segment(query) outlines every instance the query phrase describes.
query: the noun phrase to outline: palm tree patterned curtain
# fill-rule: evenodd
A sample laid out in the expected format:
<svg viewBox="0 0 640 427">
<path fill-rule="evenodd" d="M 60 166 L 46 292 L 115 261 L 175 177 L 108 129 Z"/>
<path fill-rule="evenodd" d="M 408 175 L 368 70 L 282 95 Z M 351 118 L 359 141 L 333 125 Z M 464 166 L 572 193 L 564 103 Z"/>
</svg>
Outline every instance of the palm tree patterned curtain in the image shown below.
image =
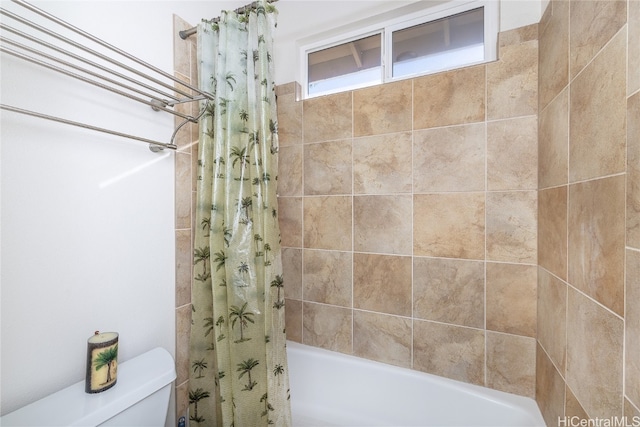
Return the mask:
<svg viewBox="0 0 640 427">
<path fill-rule="evenodd" d="M 280 240 L 277 213 L 276 185 L 278 143 L 272 57 L 272 34 L 276 24 L 276 9 L 262 0 L 256 10 L 244 15 L 224 11 L 218 24 L 203 22 L 198 29 L 198 54 L 200 87 L 215 95 L 215 101 L 210 101 L 200 122 L 194 265 L 192 289 L 192 320 L 190 354 L 190 420 L 194 425 L 224 427 L 290 426 L 289 385 L 285 346 L 284 300 Z"/>
</svg>

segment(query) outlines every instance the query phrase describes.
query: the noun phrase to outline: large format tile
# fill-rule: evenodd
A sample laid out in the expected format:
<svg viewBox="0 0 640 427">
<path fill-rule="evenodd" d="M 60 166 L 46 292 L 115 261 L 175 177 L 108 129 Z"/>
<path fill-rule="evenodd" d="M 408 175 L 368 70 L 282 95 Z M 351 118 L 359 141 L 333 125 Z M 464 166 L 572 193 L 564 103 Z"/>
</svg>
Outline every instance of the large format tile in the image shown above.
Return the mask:
<svg viewBox="0 0 640 427">
<path fill-rule="evenodd" d="M 417 193 L 452 191 L 483 191 L 485 187 L 485 163 L 486 127 L 484 123 L 423 130 L 414 132 L 413 190 Z"/>
<path fill-rule="evenodd" d="M 539 68 L 538 73 L 539 109 L 543 109 L 568 85 L 569 79 L 569 34 L 570 2 L 565 0 L 551 0 L 540 23 L 539 38 Z"/>
<path fill-rule="evenodd" d="M 567 237 L 568 233 L 567 216 L 568 191 L 566 186 L 563 186 L 539 191 L 538 198 L 538 264 L 564 280 L 567 280 Z"/>
<path fill-rule="evenodd" d="M 591 0 L 589 1 L 572 1 L 570 8 L 570 58 L 571 76 L 575 77 L 610 40 L 627 21 L 627 0 Z"/>
<path fill-rule="evenodd" d="M 562 377 L 543 349 L 538 345 L 536 351 L 536 390 L 535 399 L 539 407 L 545 421 L 548 426 L 556 426 L 560 418 L 564 417 L 565 413 L 565 383 Z"/>
<path fill-rule="evenodd" d="M 538 297 L 537 310 L 537 337 L 540 344 L 553 362 L 563 373 L 566 365 L 566 315 L 567 293 L 567 285 L 558 279 L 543 268 L 538 268 L 538 288 L 537 293 Z"/>
<path fill-rule="evenodd" d="M 355 253 L 353 265 L 353 306 L 360 309 L 384 313 L 406 316 L 411 316 L 412 280 L 412 257 Z"/>
<path fill-rule="evenodd" d="M 327 249 L 345 251 L 352 250 L 352 196 L 322 196 L 320 197 L 306 197 L 304 201 L 304 248 Z"/>
<path fill-rule="evenodd" d="M 621 31 L 611 41 L 572 83 L 570 90 L 570 119 L 569 174 L 570 183 L 625 171 L 626 113 L 626 31 Z M 571 4 L 588 4 L 601 2 L 585 1 Z"/>
<path fill-rule="evenodd" d="M 191 293 L 193 262 L 193 247 L 191 235 L 191 230 L 175 230 L 176 272 L 175 271 L 176 282 L 176 307 L 191 303 Z"/>
<path fill-rule="evenodd" d="M 411 355 L 412 323 L 410 318 L 393 316 L 377 313 L 354 310 L 354 336 L 353 341 L 354 355 L 377 361 L 407 368 L 411 368 Z"/>
<path fill-rule="evenodd" d="M 414 360 L 413 365 L 414 369 L 457 380 L 484 386 L 485 332 L 482 330 L 418 320 L 414 320 Z"/>
<path fill-rule="evenodd" d="M 176 371 L 176 384 L 179 384 L 189 379 L 190 367 L 190 359 L 189 354 L 190 344 L 190 334 L 192 322 L 191 320 L 192 308 L 190 304 L 189 304 L 176 308 Z"/>
<path fill-rule="evenodd" d="M 365 136 L 412 130 L 412 80 L 405 80 L 397 82 L 385 84 L 359 90 L 353 91 L 354 119 L 354 137 Z"/>
<path fill-rule="evenodd" d="M 640 410 L 636 407 L 634 407 L 632 403 L 627 399 L 625 399 L 624 404 L 624 414 L 627 418 L 629 420 L 634 420 L 634 416 L 636 420 L 640 419 Z"/>
<path fill-rule="evenodd" d="M 284 247 L 282 251 L 283 279 L 285 298 L 297 299 L 302 300 L 302 250 L 298 248 L 288 248 Z"/>
<path fill-rule="evenodd" d="M 275 89 L 276 95 L 279 101 L 283 95 L 293 95 L 295 99 L 300 99 L 301 95 L 302 89 L 301 85 L 297 82 L 293 81 L 288 83 L 277 85 Z"/>
<path fill-rule="evenodd" d="M 584 422 L 581 420 L 588 420 L 589 416 L 584 409 L 569 387 L 565 385 L 565 417 L 577 417 L 577 422 Z"/>
<path fill-rule="evenodd" d="M 612 177 L 570 185 L 569 196 L 570 203 L 568 213 L 569 232 L 568 259 L 568 282 L 620 315 L 624 314 L 624 257 L 625 215 L 625 177 L 620 175 Z"/>
<path fill-rule="evenodd" d="M 538 24 L 533 24 L 501 32 L 498 35 L 498 44 L 500 48 L 508 46 L 519 45 L 531 41 L 537 41 L 539 32 L 538 28 Z"/>
<path fill-rule="evenodd" d="M 408 195 L 393 195 L 389 196 L 376 195 L 372 196 L 354 196 L 354 250 L 361 252 L 412 255 L 411 241 L 406 237 L 412 234 L 412 225 L 409 219 L 412 213 L 412 197 Z"/>
<path fill-rule="evenodd" d="M 485 66 L 475 66 L 436 74 L 418 78 L 414 80 L 414 109 L 413 130 L 467 123 L 480 122 L 485 119 Z"/>
<path fill-rule="evenodd" d="M 178 229 L 190 229 L 192 217 L 192 172 L 191 168 L 192 164 L 192 156 L 183 152 L 175 152 L 175 227 Z"/>
<path fill-rule="evenodd" d="M 487 116 L 489 120 L 523 116 L 536 115 L 538 106 L 538 43 L 537 36 L 527 40 L 515 40 L 519 43 L 507 45 L 500 44 L 498 61 L 487 64 Z M 521 28 L 510 32 L 527 31 L 536 33 L 537 25 Z"/>
<path fill-rule="evenodd" d="M 535 116 L 526 117 L 492 122 L 487 123 L 487 187 L 488 191 L 505 190 L 538 190 L 538 143 L 537 120 Z"/>
<path fill-rule="evenodd" d="M 487 387 L 532 398 L 535 398 L 535 391 L 536 343 L 535 338 L 531 338 L 492 332 L 488 331 L 486 336 L 487 360 L 486 374 L 487 378 Z"/>
<path fill-rule="evenodd" d="M 484 262 L 476 261 L 415 257 L 413 263 L 414 309 L 413 314 L 416 318 L 479 328 L 484 328 L 485 308 Z"/>
<path fill-rule="evenodd" d="M 283 247 L 302 247 L 302 208 L 303 202 L 302 197 L 278 197 L 278 217 L 281 234 L 281 243 Z"/>
<path fill-rule="evenodd" d="M 335 141 L 309 144 L 304 145 L 304 195 L 329 195 L 350 194 L 352 190 L 352 148 L 350 140 Z"/>
<path fill-rule="evenodd" d="M 353 257 L 350 252 L 344 252 L 320 250 L 309 250 L 304 250 L 303 285 L 303 290 L 304 300 L 346 307 L 351 307 L 352 303 L 352 269 Z"/>
<path fill-rule="evenodd" d="M 293 145 L 302 143 L 302 118 L 303 102 L 297 101 L 295 92 L 278 95 L 277 102 L 278 134 L 278 140 L 281 146 Z"/>
<path fill-rule="evenodd" d="M 343 139 L 352 137 L 352 92 L 343 92 L 337 94 L 303 100 L 303 139 L 304 143 Z"/>
<path fill-rule="evenodd" d="M 626 214 L 627 224 L 627 245 L 635 248 L 640 249 L 640 91 L 628 99 L 628 108 L 627 115 L 628 119 L 627 140 L 627 180 L 626 184 L 627 188 Z"/>
<path fill-rule="evenodd" d="M 486 211 L 487 215 L 486 226 L 486 260 L 536 264 L 537 260 L 537 191 L 518 191 L 516 192 L 496 192 L 488 193 L 486 197 Z"/>
<path fill-rule="evenodd" d="M 628 2 L 628 29 L 629 33 L 628 38 L 628 75 L 627 94 L 630 95 L 640 89 L 640 2 L 632 0 Z"/>
<path fill-rule="evenodd" d="M 485 193 L 449 193 L 447 194 L 434 194 L 414 195 L 414 206 L 413 221 L 414 225 L 413 236 L 414 256 L 428 256 L 473 259 L 484 259 L 485 237 Z"/>
<path fill-rule="evenodd" d="M 640 408 L 640 252 L 636 250 L 627 250 L 626 285 L 626 294 L 625 329 L 626 344 L 625 348 L 626 354 L 625 360 L 626 364 L 625 375 L 625 382 L 626 386 L 625 393 L 629 399 Z"/>
<path fill-rule="evenodd" d="M 179 36 L 179 32 L 191 28 L 194 26 L 177 15 L 173 15 L 174 41 L 176 45 L 173 50 L 173 70 L 185 75 L 190 75 L 190 50 L 189 46 L 194 42 L 190 39 L 183 39 Z"/>
<path fill-rule="evenodd" d="M 302 324 L 303 324 L 302 313 L 302 301 L 291 299 L 285 299 L 285 322 L 287 339 L 297 342 L 302 342 L 303 329 Z"/>
<path fill-rule="evenodd" d="M 489 330 L 531 337 L 536 337 L 537 276 L 537 266 L 528 265 L 493 263 L 487 263 L 486 268 L 486 326 Z"/>
<path fill-rule="evenodd" d="M 354 194 L 410 193 L 412 189 L 412 132 L 403 132 L 391 134 L 353 139 L 353 188 Z"/>
<path fill-rule="evenodd" d="M 307 302 L 303 302 L 303 343 L 309 345 L 349 354 L 352 354 L 352 327 L 353 319 L 352 310 L 345 308 Z"/>
<path fill-rule="evenodd" d="M 538 152 L 539 156 L 538 173 L 539 188 L 542 189 L 555 186 L 568 184 L 568 152 L 569 130 L 568 124 L 569 110 L 568 90 L 565 89 L 544 109 L 539 113 L 539 127 Z"/>
<path fill-rule="evenodd" d="M 303 183 L 303 149 L 302 145 L 294 145 L 292 146 L 281 146 L 279 149 L 277 191 L 280 196 L 302 196 L 303 192 L 302 181 Z"/>
<path fill-rule="evenodd" d="M 623 372 L 623 353 L 624 327 L 623 320 L 574 289 L 569 287 L 567 313 L 567 367 L 566 378 L 568 386 L 574 391 L 576 397 L 582 404 L 587 413 L 592 417 L 608 418 L 622 414 Z"/>
</svg>

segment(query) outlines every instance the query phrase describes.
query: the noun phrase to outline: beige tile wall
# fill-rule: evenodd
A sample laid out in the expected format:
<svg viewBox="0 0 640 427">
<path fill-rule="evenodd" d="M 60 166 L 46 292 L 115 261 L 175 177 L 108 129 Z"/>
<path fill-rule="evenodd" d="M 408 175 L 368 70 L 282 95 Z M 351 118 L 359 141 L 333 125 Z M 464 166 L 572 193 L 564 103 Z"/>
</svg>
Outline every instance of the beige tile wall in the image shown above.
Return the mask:
<svg viewBox="0 0 640 427">
<path fill-rule="evenodd" d="M 186 124 L 176 135 L 175 142 L 178 148 L 175 154 L 175 207 L 176 241 L 175 245 L 176 259 L 176 367 L 177 375 L 174 394 L 176 398 L 176 421 L 182 416 L 187 417 L 188 401 L 189 357 L 189 341 L 191 322 L 191 280 L 193 260 L 192 230 L 194 221 L 192 208 L 195 192 L 195 162 L 197 162 L 198 141 L 197 124 Z M 186 83 L 197 86 L 196 41 L 195 35 L 184 41 L 178 35 L 179 31 L 194 27 L 174 14 L 174 75 Z M 187 104 L 179 104 L 176 108 L 185 114 L 197 116 L 199 107 L 197 102 Z M 176 127 L 182 123 L 183 119 L 176 117 Z"/>
<path fill-rule="evenodd" d="M 536 397 L 548 425 L 558 425 L 558 417 L 604 418 L 639 415 L 640 402 L 640 225 L 640 8 L 640 2 L 633 0 L 586 2 L 552 0 L 540 22 L 539 59 L 539 206 L 538 247 L 539 255 L 537 328 L 538 336 Z"/>
<path fill-rule="evenodd" d="M 537 274 L 537 187 L 538 161 L 537 138 L 538 45 L 537 24 L 501 34 L 500 61 L 339 94 L 299 101 L 299 86 L 294 83 L 278 87 L 280 154 L 279 187 L 280 219 L 283 247 L 288 339 L 532 397 L 535 393 Z"/>
<path fill-rule="evenodd" d="M 294 83 L 278 87 L 280 152 L 279 193 L 287 304 L 287 332 L 290 339 L 536 398 L 549 425 L 557 425 L 558 417 L 640 416 L 640 108 L 640 1 L 580 2 L 552 0 L 539 26 L 527 27 L 501 34 L 501 59 L 496 63 L 300 102 L 299 87 Z M 185 414 L 188 403 L 188 347 L 190 299 L 193 169 L 197 151 L 195 127 L 189 125 L 178 134 L 179 150 L 176 154 L 176 230 L 177 416 Z M 195 82 L 194 41 L 175 40 L 175 75 Z M 174 33 L 192 26 L 176 17 Z"/>
</svg>

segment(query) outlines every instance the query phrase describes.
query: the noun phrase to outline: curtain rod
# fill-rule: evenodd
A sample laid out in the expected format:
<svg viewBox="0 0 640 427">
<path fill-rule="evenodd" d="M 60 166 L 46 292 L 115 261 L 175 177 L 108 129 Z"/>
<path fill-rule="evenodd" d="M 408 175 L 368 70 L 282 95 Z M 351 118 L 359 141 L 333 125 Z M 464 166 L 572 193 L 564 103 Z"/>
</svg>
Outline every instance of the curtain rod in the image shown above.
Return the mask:
<svg viewBox="0 0 640 427">
<path fill-rule="evenodd" d="M 255 1 L 251 3 L 238 8 L 234 10 L 235 13 L 242 14 L 253 9 L 257 8 L 258 2 Z M 197 26 L 189 29 L 180 31 L 179 35 L 181 39 L 185 40 L 192 35 L 197 33 Z M 220 17 L 217 17 L 208 22 L 215 23 L 220 22 Z M 274 3 L 279 0 L 267 0 L 267 3 Z"/>
</svg>

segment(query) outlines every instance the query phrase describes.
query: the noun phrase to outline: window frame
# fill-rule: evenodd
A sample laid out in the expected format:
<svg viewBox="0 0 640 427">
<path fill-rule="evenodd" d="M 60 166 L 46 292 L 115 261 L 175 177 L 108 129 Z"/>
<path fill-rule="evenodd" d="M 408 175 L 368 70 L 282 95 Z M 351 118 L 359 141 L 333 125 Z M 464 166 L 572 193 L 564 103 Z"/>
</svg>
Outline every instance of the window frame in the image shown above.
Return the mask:
<svg viewBox="0 0 640 427">
<path fill-rule="evenodd" d="M 322 44 L 315 48 L 303 52 L 304 65 L 303 74 L 305 83 L 303 95 L 304 99 L 316 97 L 336 93 L 363 88 L 382 83 L 384 82 L 384 75 L 385 69 L 384 62 L 384 53 L 381 53 L 380 76 L 380 83 L 369 84 L 365 83 L 354 85 L 328 92 L 315 95 L 309 95 L 309 86 L 308 63 L 309 55 L 322 50 L 352 42 L 375 35 L 380 35 L 381 47 L 382 51 L 384 48 L 385 40 L 383 27 L 369 31 L 350 33 L 350 36 L 346 38 L 340 38 L 343 36 L 337 36 L 328 40 L 338 39 L 337 40 L 326 44 Z"/>
<path fill-rule="evenodd" d="M 499 25 L 499 2 L 495 0 L 453 0 L 445 3 L 430 7 L 392 19 L 385 20 L 375 24 L 363 26 L 356 29 L 302 45 L 299 49 L 300 75 L 303 88 L 302 93 L 303 99 L 307 99 L 397 81 L 403 80 L 469 66 L 490 62 L 497 59 L 497 52 Z M 434 21 L 478 8 L 484 8 L 484 60 L 475 62 L 466 63 L 452 67 L 431 71 L 420 72 L 408 75 L 393 77 L 392 42 L 393 32 Z M 312 95 L 309 94 L 308 62 L 309 54 L 376 34 L 381 34 L 381 77 L 379 83 L 356 85 Z"/>
</svg>

